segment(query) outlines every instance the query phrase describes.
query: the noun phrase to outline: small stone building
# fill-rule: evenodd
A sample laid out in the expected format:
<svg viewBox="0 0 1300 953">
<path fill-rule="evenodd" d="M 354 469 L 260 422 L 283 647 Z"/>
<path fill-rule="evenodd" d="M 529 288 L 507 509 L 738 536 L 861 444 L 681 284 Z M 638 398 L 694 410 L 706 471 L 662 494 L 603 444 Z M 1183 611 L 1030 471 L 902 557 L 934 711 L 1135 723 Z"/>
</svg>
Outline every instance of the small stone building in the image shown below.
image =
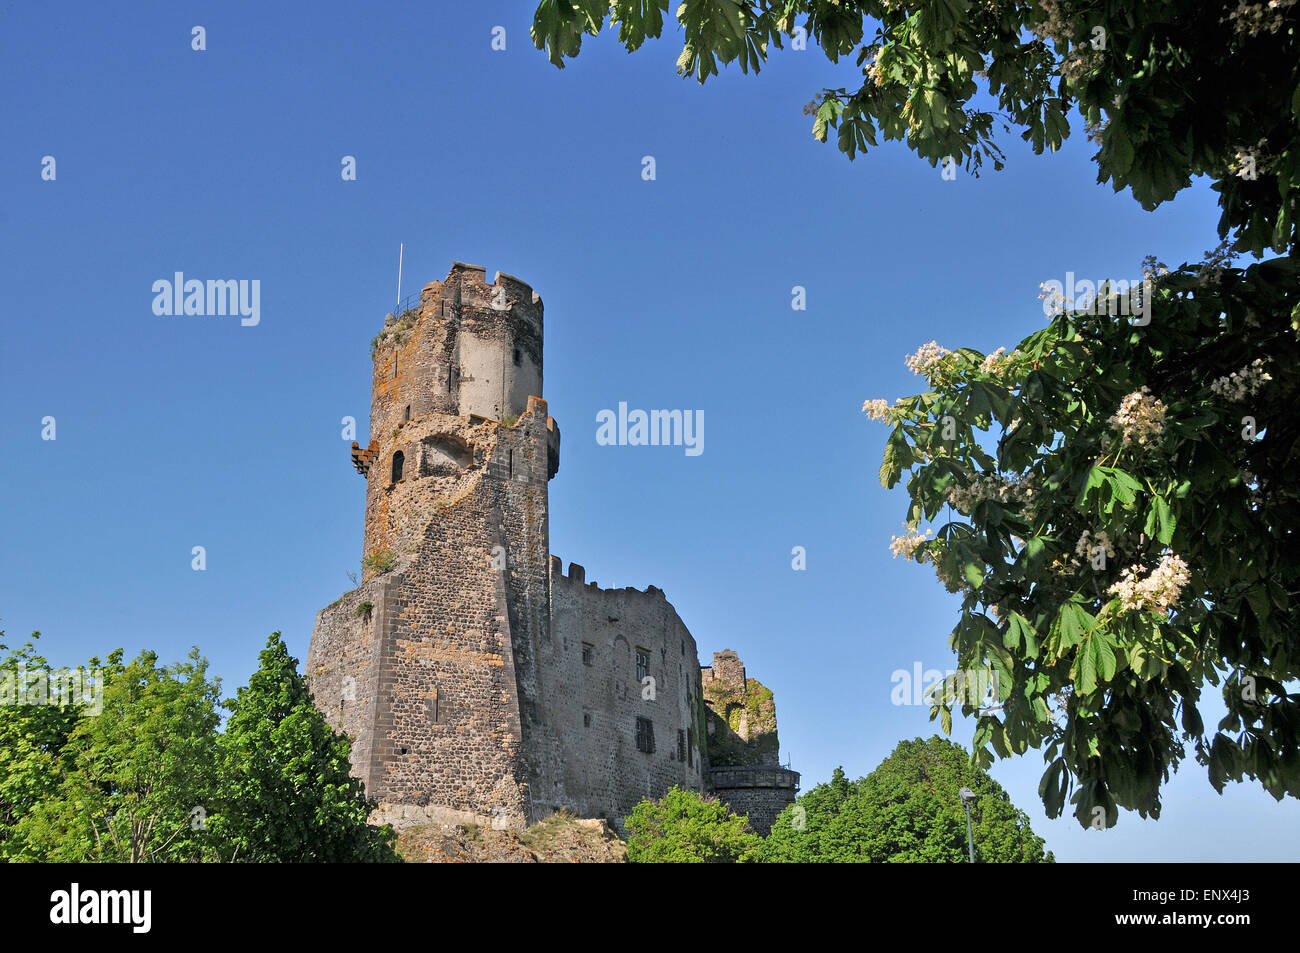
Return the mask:
<svg viewBox="0 0 1300 953">
<path fill-rule="evenodd" d="M 389 318 L 374 341 L 370 442 L 352 447 L 351 461 L 366 482 L 362 583 L 317 614 L 306 667 L 316 702 L 331 724 L 351 737 L 353 770 L 381 805 L 375 819 L 403 826 L 435 820 L 521 827 L 559 809 L 620 822 L 643 797 L 658 798 L 674 785 L 704 791 L 713 785 L 761 830 L 780 792 L 794 792 L 799 775 L 778 767 L 772 693 L 749 681 L 735 653 L 719 653 L 703 680 L 695 640 L 660 589 L 601 589 L 576 563 L 564 568 L 549 552 L 548 484 L 560 467 L 560 431 L 542 396 L 543 302 L 525 282 L 499 272 L 490 283 L 483 268 L 456 262 L 445 280 L 427 284 L 415 302 Z M 722 686 L 734 693 L 736 666 L 744 699 L 739 727 L 722 729 Z M 765 692 L 751 716 L 747 698 Z M 713 755 L 736 762 L 711 765 Z"/>
</svg>

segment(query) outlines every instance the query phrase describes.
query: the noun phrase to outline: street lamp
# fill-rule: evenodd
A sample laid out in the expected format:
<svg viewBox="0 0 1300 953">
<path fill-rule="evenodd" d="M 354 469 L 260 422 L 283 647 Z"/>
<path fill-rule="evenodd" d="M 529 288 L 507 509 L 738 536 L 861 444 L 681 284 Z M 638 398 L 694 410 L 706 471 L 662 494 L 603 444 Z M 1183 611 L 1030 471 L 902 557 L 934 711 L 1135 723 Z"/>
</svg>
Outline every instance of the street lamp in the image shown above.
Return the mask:
<svg viewBox="0 0 1300 953">
<path fill-rule="evenodd" d="M 969 862 L 973 864 L 975 860 L 973 844 L 973 835 L 971 817 L 971 807 L 977 798 L 977 795 L 967 787 L 963 786 L 958 792 L 964 809 L 966 814 L 968 839 Z"/>
</svg>

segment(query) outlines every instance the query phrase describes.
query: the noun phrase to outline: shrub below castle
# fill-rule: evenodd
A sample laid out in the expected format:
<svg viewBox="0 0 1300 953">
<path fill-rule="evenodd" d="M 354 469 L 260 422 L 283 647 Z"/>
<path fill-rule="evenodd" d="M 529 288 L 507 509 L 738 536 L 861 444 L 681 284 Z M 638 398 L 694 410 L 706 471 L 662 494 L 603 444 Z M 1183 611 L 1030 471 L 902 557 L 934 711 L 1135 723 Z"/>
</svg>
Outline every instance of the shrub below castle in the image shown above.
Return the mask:
<svg viewBox="0 0 1300 953">
<path fill-rule="evenodd" d="M 977 862 L 1037 863 L 1055 861 L 1042 838 L 1033 833 L 1026 815 L 1012 804 L 1005 791 L 982 770 L 974 766 L 966 750 L 937 736 L 904 742 L 868 776 L 851 782 L 838 767 L 830 782 L 815 786 L 779 815 L 768 838 L 751 833 L 746 817 L 731 814 L 725 803 L 675 788 L 661 801 L 642 801 L 627 820 L 629 861 L 647 863 L 704 862 L 826 863 L 839 862 L 967 862 L 968 856 L 966 821 L 958 790 L 965 785 L 978 795 L 971 812 Z"/>
</svg>

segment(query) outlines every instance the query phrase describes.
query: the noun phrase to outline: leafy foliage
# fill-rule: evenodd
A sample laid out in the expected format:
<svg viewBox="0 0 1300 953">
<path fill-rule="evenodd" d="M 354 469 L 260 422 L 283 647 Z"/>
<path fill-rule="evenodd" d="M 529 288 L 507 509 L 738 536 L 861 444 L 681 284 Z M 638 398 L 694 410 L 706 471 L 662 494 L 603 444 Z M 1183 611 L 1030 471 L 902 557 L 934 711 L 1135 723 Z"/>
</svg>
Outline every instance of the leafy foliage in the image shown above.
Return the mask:
<svg viewBox="0 0 1300 953">
<path fill-rule="evenodd" d="M 877 413 L 893 425 L 881 483 L 892 487 L 908 468 L 909 526 L 946 517 L 911 558 L 931 562 L 950 589 L 963 594 L 962 613 L 950 640 L 963 670 L 991 670 L 997 678 L 1000 715 L 965 705 L 962 712 L 978 717 L 973 744 L 980 764 L 1041 747 L 1049 764 L 1039 789 L 1050 817 L 1059 816 L 1069 796 L 1081 825 L 1112 826 L 1119 806 L 1158 817 L 1160 786 L 1191 744 L 1217 790 L 1229 779 L 1254 778 L 1275 798 L 1300 795 L 1300 698 L 1284 686 L 1300 676 L 1300 635 L 1294 602 L 1300 593 L 1300 500 L 1293 474 L 1300 438 L 1294 407 L 1300 398 L 1300 348 L 1289 317 L 1300 302 L 1300 261 L 1287 257 L 1236 269 L 1216 260 L 1154 278 L 1150 323 L 1068 309 L 1001 359 L 961 348 L 924 368 L 931 389 Z M 1204 684 L 1221 685 L 1228 716 L 1207 731 L 1197 707 Z M 932 709 L 950 729 L 952 703 L 940 696 Z M 1232 384 L 1256 362 L 1251 387 Z M 1119 408 L 1141 406 L 1147 417 L 1123 416 Z"/>
<path fill-rule="evenodd" d="M 103 688 L 102 709 L 76 704 L 0 703 L 0 861 L 141 862 L 220 860 L 291 861 L 383 861 L 396 859 L 391 829 L 369 827 L 365 821 L 373 806 L 349 771 L 347 738 L 331 730 L 315 707 L 277 632 L 270 638 L 257 673 L 227 706 L 233 711 L 225 733 L 218 733 L 219 682 L 207 678 L 207 664 L 194 649 L 185 662 L 161 667 L 155 653 L 145 652 L 126 666 L 118 649 L 103 662 L 93 658 L 77 671 L 96 674 Z M 27 674 L 54 671 L 30 642 L 9 654 L 0 665 L 0 678 L 22 666 Z"/>
<path fill-rule="evenodd" d="M 637 804 L 627 822 L 629 863 L 733 863 L 754 861 L 761 839 L 749 829 L 747 817 L 732 815 L 723 803 L 715 799 L 702 797 L 699 793 L 675 786 L 659 801 L 644 800 Z"/>
<path fill-rule="evenodd" d="M 294 660 L 277 632 L 271 635 L 248 686 L 238 689 L 237 697 L 224 704 L 232 712 L 219 742 L 220 784 L 215 816 L 209 821 L 211 839 L 223 859 L 257 862 L 371 862 L 396 860 L 393 831 L 388 827 L 371 827 L 365 821 L 376 805 L 366 798 L 360 781 L 350 776 L 349 740 L 331 729 L 315 706 Z"/>
<path fill-rule="evenodd" d="M 33 633 L 32 640 L 15 650 L 9 650 L 0 631 L 0 652 L 8 653 L 0 663 L 0 678 L 13 679 L 6 683 L 6 692 L 14 690 L 14 698 L 5 697 L 0 705 L 0 860 L 12 859 L 23 852 L 25 841 L 17 829 L 19 822 L 44 800 L 57 795 L 61 774 L 69 767 L 63 759 L 65 745 L 82 712 L 77 705 L 17 704 L 17 678 L 20 672 L 31 678 L 43 672 L 47 686 L 53 671 L 47 659 L 36 652 L 35 643 L 40 633 Z M 113 671 L 121 671 L 121 651 L 111 654 L 105 665 Z M 80 673 L 102 667 L 98 659 L 92 659 Z"/>
<path fill-rule="evenodd" d="M 732 61 L 746 72 L 759 70 L 770 50 L 800 31 L 833 63 L 851 56 L 861 81 L 856 87 L 825 88 L 806 110 L 814 114 L 813 136 L 824 142 L 835 129 L 837 145 L 850 159 L 885 140 L 901 141 L 933 166 L 948 158 L 977 173 L 986 157 L 1000 170 L 1005 160 L 994 133 L 1016 129 L 1037 153 L 1057 150 L 1071 131 L 1068 115 L 1077 107 L 1098 147 L 1099 181 L 1127 190 L 1148 209 L 1168 200 L 1202 174 L 1211 177 L 1220 196 L 1220 237 L 1237 230 L 1240 250 L 1289 249 L 1297 238 L 1297 197 L 1300 193 L 1300 7 L 1287 0 L 1257 10 L 1192 0 L 1157 0 L 1137 5 L 1122 0 L 1054 0 L 1050 3 L 968 3 L 961 0 L 684 0 L 674 11 L 685 37 L 677 71 L 702 82 Z M 669 0 L 542 0 L 535 12 L 532 40 L 558 66 L 579 53 L 583 34 L 595 36 L 609 17 L 629 52 L 661 34 Z"/>
<path fill-rule="evenodd" d="M 858 862 L 966 862 L 968 858 L 966 815 L 958 791 L 965 785 L 977 795 L 971 811 L 976 860 L 982 862 L 1054 862 L 1053 854 L 1043 852 L 1044 840 L 1033 833 L 1026 815 L 1014 807 L 1005 791 L 983 771 L 974 767 L 966 750 L 935 735 L 925 740 L 904 741 L 869 776 L 850 783 L 841 768 L 836 768 L 831 780 L 803 794 L 776 819 L 759 855 L 764 862 L 807 863 Z"/>
<path fill-rule="evenodd" d="M 114 862 L 189 861 L 202 859 L 203 837 L 193 812 L 211 803 L 216 747 L 218 685 L 206 677 L 206 663 L 194 649 L 186 662 L 160 667 L 155 653 L 145 652 L 123 668 L 106 672 L 101 714 L 80 713 L 56 757 L 47 762 L 54 790 L 35 804 L 16 824 L 13 859 L 73 862 L 102 861 Z"/>
</svg>

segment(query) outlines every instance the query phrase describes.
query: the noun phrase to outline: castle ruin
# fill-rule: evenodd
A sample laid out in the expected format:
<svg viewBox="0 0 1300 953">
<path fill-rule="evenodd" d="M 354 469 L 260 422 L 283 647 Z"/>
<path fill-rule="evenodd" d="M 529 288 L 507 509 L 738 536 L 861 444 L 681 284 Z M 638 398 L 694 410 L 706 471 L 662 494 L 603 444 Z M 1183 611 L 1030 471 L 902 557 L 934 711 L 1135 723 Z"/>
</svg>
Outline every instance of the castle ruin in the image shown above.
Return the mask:
<svg viewBox="0 0 1300 953">
<path fill-rule="evenodd" d="M 798 773 L 779 767 L 772 694 L 744 675 L 743 663 L 728 650 L 702 671 L 695 640 L 660 589 L 601 589 L 571 562 L 568 573 L 549 551 L 548 483 L 559 469 L 560 432 L 542 397 L 543 305 L 527 283 L 499 272 L 489 284 L 484 268 L 456 262 L 445 280 L 427 284 L 411 307 L 389 317 L 374 342 L 370 444 L 352 446 L 352 463 L 367 480 L 362 584 L 317 614 L 306 666 L 316 703 L 332 726 L 351 737 L 353 770 L 380 806 L 375 818 L 401 827 L 432 821 L 522 827 L 560 809 L 620 822 L 642 798 L 658 798 L 674 785 L 719 794 L 763 833 L 797 791 Z"/>
</svg>

